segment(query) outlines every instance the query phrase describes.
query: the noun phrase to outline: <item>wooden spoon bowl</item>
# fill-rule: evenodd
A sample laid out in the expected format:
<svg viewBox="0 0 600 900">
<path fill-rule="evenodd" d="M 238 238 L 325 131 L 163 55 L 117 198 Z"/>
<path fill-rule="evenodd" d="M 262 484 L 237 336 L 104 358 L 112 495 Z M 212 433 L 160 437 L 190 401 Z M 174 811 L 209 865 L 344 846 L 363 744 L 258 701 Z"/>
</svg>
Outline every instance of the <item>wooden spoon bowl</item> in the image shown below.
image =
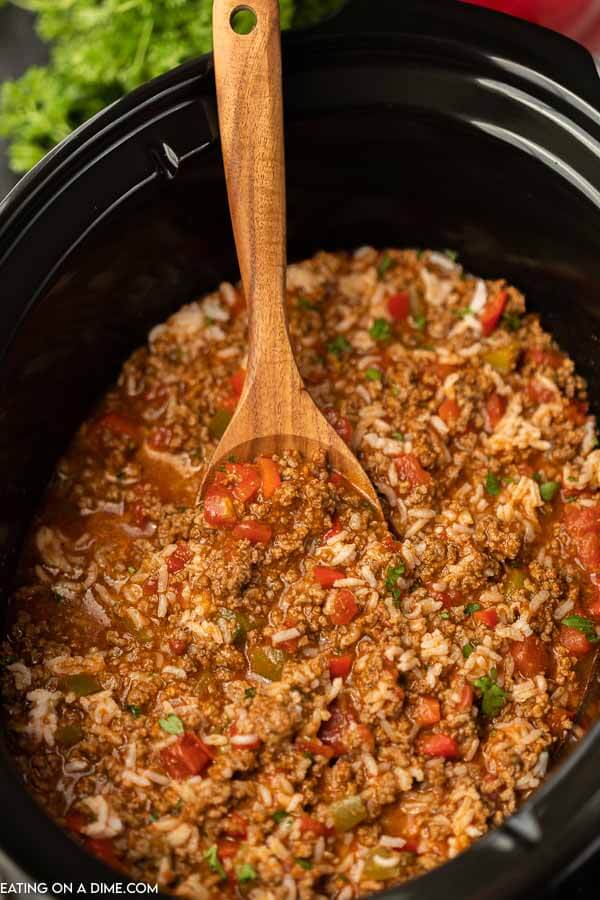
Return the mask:
<svg viewBox="0 0 600 900">
<path fill-rule="evenodd" d="M 211 481 L 215 469 L 226 457 L 246 461 L 292 449 L 310 458 L 318 448 L 325 448 L 331 467 L 342 475 L 383 515 L 376 492 L 357 459 L 316 407 L 301 378 L 290 343 L 286 312 L 286 229 L 285 180 L 279 0 L 252 0 L 251 6 L 231 0 L 214 0 L 213 11 L 214 64 L 222 151 L 230 210 L 241 276 L 248 309 L 249 355 L 244 389 L 230 423 L 215 452 L 203 482 L 203 488 Z M 235 14 L 241 10 L 250 10 L 256 17 L 255 28 L 248 34 L 237 34 L 232 25 Z"/>
</svg>

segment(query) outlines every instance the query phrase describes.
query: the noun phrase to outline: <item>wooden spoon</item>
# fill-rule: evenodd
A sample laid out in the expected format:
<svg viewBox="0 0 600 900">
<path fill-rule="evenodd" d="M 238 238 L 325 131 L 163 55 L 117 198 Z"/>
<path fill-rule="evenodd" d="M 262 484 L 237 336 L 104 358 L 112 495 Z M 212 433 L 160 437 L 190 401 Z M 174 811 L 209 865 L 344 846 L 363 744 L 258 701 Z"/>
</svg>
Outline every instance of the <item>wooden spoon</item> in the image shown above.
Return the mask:
<svg viewBox="0 0 600 900">
<path fill-rule="evenodd" d="M 228 456 L 243 461 L 292 449 L 310 458 L 316 449 L 325 447 L 331 467 L 342 474 L 382 515 L 380 504 L 371 482 L 350 450 L 321 414 L 303 384 L 290 343 L 285 305 L 286 243 L 285 180 L 279 5 L 278 0 L 251 0 L 251 5 L 240 4 L 238 0 L 213 0 L 214 64 L 222 151 L 232 223 L 242 281 L 248 309 L 249 355 L 244 389 L 230 423 L 218 445 L 203 481 L 203 490 L 210 481 L 215 467 Z M 233 15 L 241 9 L 252 11 L 257 21 L 250 34 L 238 35 L 232 27 Z"/>
</svg>

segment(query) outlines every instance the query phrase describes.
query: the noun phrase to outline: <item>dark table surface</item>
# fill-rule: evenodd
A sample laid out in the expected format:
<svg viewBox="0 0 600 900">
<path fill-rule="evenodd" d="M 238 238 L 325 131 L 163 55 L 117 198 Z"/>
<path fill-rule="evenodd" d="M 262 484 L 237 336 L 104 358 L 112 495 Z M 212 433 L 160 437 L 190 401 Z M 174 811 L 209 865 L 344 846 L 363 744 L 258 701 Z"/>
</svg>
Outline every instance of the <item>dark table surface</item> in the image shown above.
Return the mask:
<svg viewBox="0 0 600 900">
<path fill-rule="evenodd" d="M 20 74 L 31 64 L 42 63 L 46 60 L 46 52 L 36 37 L 33 28 L 33 19 L 30 14 L 9 5 L 0 9 L 0 82 Z M 600 850 L 586 863 L 575 868 L 574 872 L 557 888 L 551 889 L 535 900 L 594 900 L 600 896 Z M 10 172 L 7 163 L 6 146 L 0 139 L 0 200 L 17 181 L 17 176 Z M 521 900 L 534 900 L 532 896 Z"/>
</svg>

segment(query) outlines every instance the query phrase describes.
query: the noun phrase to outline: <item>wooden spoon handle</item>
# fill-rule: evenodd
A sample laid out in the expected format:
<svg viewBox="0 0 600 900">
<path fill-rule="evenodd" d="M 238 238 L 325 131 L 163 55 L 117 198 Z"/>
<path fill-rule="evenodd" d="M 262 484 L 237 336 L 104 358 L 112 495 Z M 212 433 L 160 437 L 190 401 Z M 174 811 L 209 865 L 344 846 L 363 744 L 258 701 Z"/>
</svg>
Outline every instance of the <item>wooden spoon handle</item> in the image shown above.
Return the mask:
<svg viewBox="0 0 600 900">
<path fill-rule="evenodd" d="M 289 365 L 292 357 L 287 330 L 285 308 L 286 230 L 284 149 L 279 6 L 278 0 L 249 0 L 248 4 L 233 0 L 214 0 L 213 9 L 214 60 L 221 141 L 231 215 L 242 281 L 248 307 L 250 355 L 248 367 L 249 377 L 263 366 Z M 236 34 L 231 25 L 232 13 L 241 8 L 254 11 L 257 23 L 249 35 Z"/>
</svg>

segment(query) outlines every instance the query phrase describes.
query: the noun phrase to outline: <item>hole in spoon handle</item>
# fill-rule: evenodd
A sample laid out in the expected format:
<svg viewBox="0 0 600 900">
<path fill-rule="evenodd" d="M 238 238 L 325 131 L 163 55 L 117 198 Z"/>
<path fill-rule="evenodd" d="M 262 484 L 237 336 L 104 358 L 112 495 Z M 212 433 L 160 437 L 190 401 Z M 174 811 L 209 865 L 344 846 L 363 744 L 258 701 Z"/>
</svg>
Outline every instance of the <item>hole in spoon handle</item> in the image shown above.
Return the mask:
<svg viewBox="0 0 600 900">
<path fill-rule="evenodd" d="M 252 7 L 245 5 L 238 5 L 230 14 L 229 22 L 232 30 L 238 35 L 246 35 L 251 33 L 257 25 L 257 15 Z"/>
</svg>

